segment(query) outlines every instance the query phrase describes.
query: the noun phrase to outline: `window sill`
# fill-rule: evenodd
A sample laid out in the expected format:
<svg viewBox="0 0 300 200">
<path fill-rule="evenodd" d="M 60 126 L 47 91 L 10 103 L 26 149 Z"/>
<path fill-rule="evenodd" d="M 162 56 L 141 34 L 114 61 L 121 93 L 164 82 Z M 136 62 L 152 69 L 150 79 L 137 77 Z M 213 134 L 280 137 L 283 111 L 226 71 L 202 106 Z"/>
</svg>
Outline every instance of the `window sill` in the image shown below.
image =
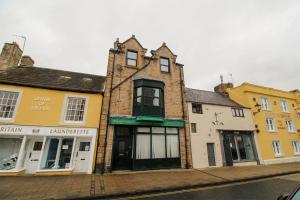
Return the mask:
<svg viewBox="0 0 300 200">
<path fill-rule="evenodd" d="M 288 131 L 288 133 L 293 134 L 297 133 L 295 132 L 297 131 Z"/>
<path fill-rule="evenodd" d="M 137 66 L 125 65 L 125 67 L 129 68 L 138 69 L 138 67 Z"/>
<path fill-rule="evenodd" d="M 277 133 L 279 132 L 275 130 L 275 131 L 268 130 L 269 133 Z"/>
<path fill-rule="evenodd" d="M 294 153 L 294 156 L 300 156 L 300 152 L 298 153 Z"/>
<path fill-rule="evenodd" d="M 63 172 L 70 171 L 74 170 L 71 168 L 67 168 L 69 169 L 40 169 L 35 172 Z"/>
<path fill-rule="evenodd" d="M 83 121 L 79 122 L 73 121 L 64 121 L 60 123 L 63 125 L 76 126 L 76 125 L 79 126 L 77 125 L 84 126 L 85 124 L 85 122 Z"/>
<path fill-rule="evenodd" d="M 278 158 L 285 157 L 282 155 L 276 155 L 273 157 Z"/>
</svg>

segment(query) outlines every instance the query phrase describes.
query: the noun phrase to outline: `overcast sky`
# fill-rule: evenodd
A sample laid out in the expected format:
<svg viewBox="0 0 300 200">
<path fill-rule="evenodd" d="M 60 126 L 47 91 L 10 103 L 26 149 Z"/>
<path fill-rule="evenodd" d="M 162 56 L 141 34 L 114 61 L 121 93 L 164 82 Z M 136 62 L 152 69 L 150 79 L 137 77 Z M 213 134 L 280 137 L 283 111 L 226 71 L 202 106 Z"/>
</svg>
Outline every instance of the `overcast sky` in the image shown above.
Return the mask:
<svg viewBox="0 0 300 200">
<path fill-rule="evenodd" d="M 223 73 L 225 81 L 232 81 L 229 74 L 233 74 L 233 81 L 236 86 L 244 81 L 285 90 L 300 89 L 300 0 L 197 0 L 193 1 L 185 0 L 131 0 L 111 0 L 107 1 L 95 0 L 78 1 L 74 0 L 50 0 L 46 1 L 38 0 L 0 0 L 0 43 L 1 47 L 5 42 L 17 41 L 22 47 L 22 41 L 13 34 L 25 35 L 27 39 L 25 54 L 30 55 L 35 61 L 35 66 L 68 70 L 101 75 L 105 75 L 109 48 L 113 47 L 113 43 L 118 36 L 122 42 L 134 34 L 144 47 L 150 50 L 157 49 L 164 41 L 174 53 L 178 55 L 177 61 L 184 64 L 186 85 L 190 87 L 212 91 L 214 86 L 220 82 L 219 76 Z"/>
</svg>

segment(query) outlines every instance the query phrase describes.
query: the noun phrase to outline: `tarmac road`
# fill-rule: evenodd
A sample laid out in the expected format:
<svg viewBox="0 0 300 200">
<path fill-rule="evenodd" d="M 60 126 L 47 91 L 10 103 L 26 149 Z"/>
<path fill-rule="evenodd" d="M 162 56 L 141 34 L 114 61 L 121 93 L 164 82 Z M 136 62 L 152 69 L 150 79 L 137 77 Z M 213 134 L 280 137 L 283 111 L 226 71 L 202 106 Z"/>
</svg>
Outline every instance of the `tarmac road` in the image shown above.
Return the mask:
<svg viewBox="0 0 300 200">
<path fill-rule="evenodd" d="M 279 195 L 284 193 L 288 193 L 294 189 L 300 182 L 300 174 L 296 174 L 292 175 L 284 176 L 270 179 L 266 179 L 257 181 L 253 181 L 245 183 L 240 183 L 222 186 L 218 186 L 209 188 L 202 188 L 194 189 L 183 191 L 177 191 L 173 192 L 148 195 L 138 197 L 128 198 L 131 199 L 160 200 L 217 200 L 255 200 L 276 200 Z"/>
</svg>

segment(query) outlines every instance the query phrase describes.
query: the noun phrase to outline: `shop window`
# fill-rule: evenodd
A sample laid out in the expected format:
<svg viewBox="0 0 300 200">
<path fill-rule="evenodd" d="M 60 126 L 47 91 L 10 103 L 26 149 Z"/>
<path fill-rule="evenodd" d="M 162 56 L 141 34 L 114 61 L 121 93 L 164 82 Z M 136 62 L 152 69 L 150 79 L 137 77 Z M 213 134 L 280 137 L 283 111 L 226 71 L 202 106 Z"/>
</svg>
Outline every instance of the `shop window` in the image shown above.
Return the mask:
<svg viewBox="0 0 300 200">
<path fill-rule="evenodd" d="M 86 110 L 87 98 L 85 97 L 78 97 L 68 96 L 67 98 L 66 107 L 65 118 L 65 122 L 72 122 L 79 123 L 84 121 L 85 114 Z"/>
<path fill-rule="evenodd" d="M 231 151 L 233 161 L 239 162 L 240 161 L 251 161 L 255 160 L 251 139 L 251 136 L 246 134 L 240 134 L 238 135 L 230 135 L 229 138 L 229 144 Z"/>
<path fill-rule="evenodd" d="M 0 138 L 0 170 L 11 170 L 15 168 L 17 163 L 18 158 L 22 140 L 18 138 Z"/>
<path fill-rule="evenodd" d="M 195 113 L 202 114 L 203 113 L 202 110 L 202 104 L 196 103 L 192 103 L 192 112 Z"/>
<path fill-rule="evenodd" d="M 43 168 L 46 169 L 69 169 L 71 164 L 71 162 L 72 152 L 74 139 L 72 138 L 48 138 L 46 141 L 46 149 L 43 156 L 44 158 Z"/>
<path fill-rule="evenodd" d="M 137 80 L 135 83 L 134 102 L 133 112 L 135 116 L 152 116 L 163 117 L 164 115 L 164 100 L 163 95 L 164 97 L 163 88 L 163 83 L 158 82 L 154 81 L 141 81 Z"/>
<path fill-rule="evenodd" d="M 233 117 L 244 117 L 244 113 L 243 109 L 239 108 L 232 108 L 232 113 Z"/>
<path fill-rule="evenodd" d="M 298 141 L 292 141 L 293 151 L 294 149 L 294 154 L 300 154 L 300 145 Z"/>
<path fill-rule="evenodd" d="M 267 97 L 261 97 L 261 106 L 263 110 L 271 111 L 269 110 L 271 110 L 269 102 Z"/>
<path fill-rule="evenodd" d="M 191 123 L 191 132 L 193 133 L 197 133 L 197 130 L 196 123 Z"/>
<path fill-rule="evenodd" d="M 167 58 L 160 58 L 160 68 L 162 72 L 166 72 L 169 73 L 170 71 L 169 59 Z"/>
<path fill-rule="evenodd" d="M 90 151 L 90 142 L 80 142 L 79 149 L 79 151 Z"/>
<path fill-rule="evenodd" d="M 135 51 L 128 50 L 127 53 L 127 57 L 126 59 L 127 65 L 132 66 L 137 66 L 137 52 Z"/>
<path fill-rule="evenodd" d="M 274 150 L 275 157 L 278 156 L 282 156 L 281 146 L 280 145 L 280 141 L 278 140 L 274 140 L 276 141 L 272 141 L 273 150 Z"/>
<path fill-rule="evenodd" d="M 19 96 L 19 92 L 5 91 L 1 90 L 0 93 L 0 119 L 12 119 L 16 110 L 17 102 Z"/>
<path fill-rule="evenodd" d="M 266 122 L 267 126 L 269 132 L 275 132 L 276 130 L 276 128 L 275 123 L 273 118 L 266 118 Z"/>
<path fill-rule="evenodd" d="M 282 112 L 289 112 L 288 106 L 288 102 L 285 100 L 280 100 L 280 103 Z"/>
<path fill-rule="evenodd" d="M 288 132 L 293 132 L 291 133 L 296 132 L 295 127 L 292 120 L 287 120 L 285 121 L 286 123 L 286 127 L 287 125 Z"/>
<path fill-rule="evenodd" d="M 178 129 L 176 128 L 153 127 L 152 128 L 148 127 L 138 127 L 136 137 L 136 159 L 154 159 L 175 158 L 179 158 L 179 146 Z"/>
</svg>

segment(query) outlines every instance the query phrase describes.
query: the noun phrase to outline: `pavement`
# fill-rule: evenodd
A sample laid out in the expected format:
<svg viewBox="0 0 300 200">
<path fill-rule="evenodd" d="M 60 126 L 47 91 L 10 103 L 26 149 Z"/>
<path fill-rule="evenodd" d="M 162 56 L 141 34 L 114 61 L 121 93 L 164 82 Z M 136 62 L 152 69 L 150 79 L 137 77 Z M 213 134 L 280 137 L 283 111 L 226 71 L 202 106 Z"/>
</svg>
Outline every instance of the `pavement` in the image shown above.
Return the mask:
<svg viewBox="0 0 300 200">
<path fill-rule="evenodd" d="M 145 171 L 132 172 L 128 171 L 121 171 L 102 175 L 98 174 L 90 175 L 76 175 L 54 176 L 27 176 L 5 177 L 0 177 L 0 199 L 12 200 L 19 199 L 25 200 L 46 199 L 95 199 L 121 197 L 129 195 L 137 195 L 171 191 L 182 189 L 205 187 L 235 183 L 241 183 L 245 181 L 296 173 L 300 173 L 300 162 L 284 164 L 235 167 L 209 168 L 200 170 L 194 169 L 184 170 L 186 169 Z"/>
</svg>

